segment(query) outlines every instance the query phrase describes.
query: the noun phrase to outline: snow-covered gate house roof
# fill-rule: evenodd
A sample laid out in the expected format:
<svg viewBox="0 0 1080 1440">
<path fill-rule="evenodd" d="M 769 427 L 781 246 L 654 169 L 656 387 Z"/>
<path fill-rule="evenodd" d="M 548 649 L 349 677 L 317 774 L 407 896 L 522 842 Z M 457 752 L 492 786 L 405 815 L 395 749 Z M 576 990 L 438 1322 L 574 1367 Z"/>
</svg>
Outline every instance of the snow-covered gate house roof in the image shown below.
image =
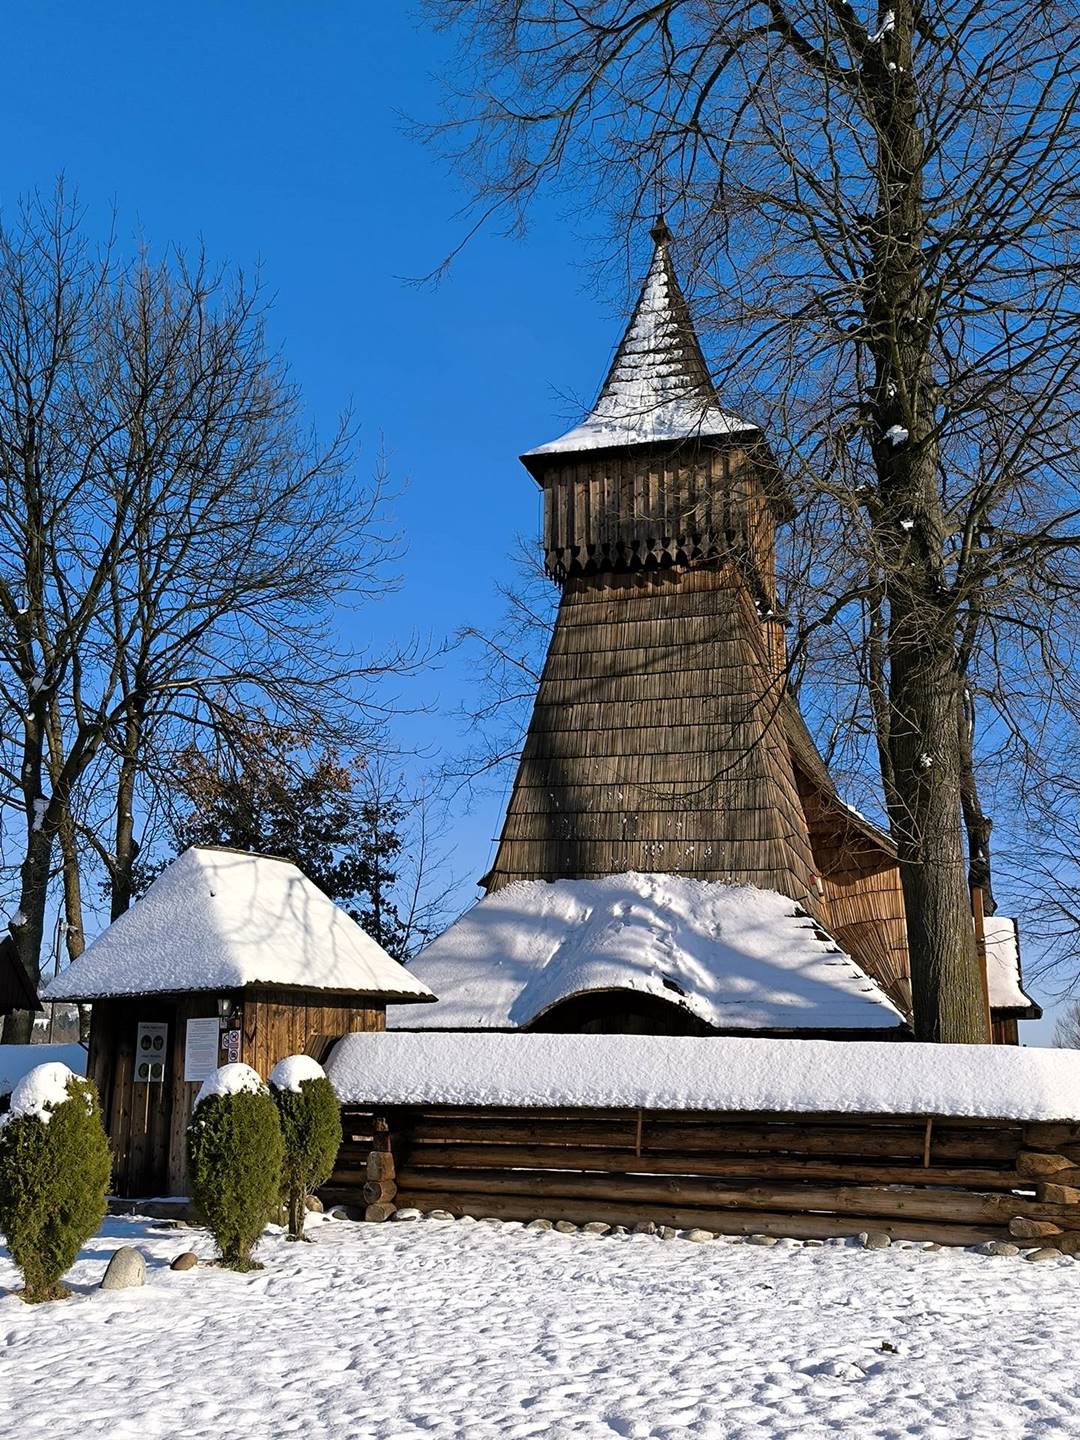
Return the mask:
<svg viewBox="0 0 1080 1440">
<path fill-rule="evenodd" d="M 423 981 L 400 965 L 289 861 L 235 851 L 192 846 L 156 878 L 142 899 L 116 921 L 47 988 L 46 999 L 90 1001 L 110 997 L 239 989 L 251 985 L 323 991 L 329 994 L 369 995 L 399 1001 L 429 1001 L 435 998 Z"/>
<path fill-rule="evenodd" d="M 589 993 L 626 991 L 653 996 L 685 1010 L 713 1030 L 842 1032 L 898 1029 L 904 1017 L 882 991 L 793 900 L 772 891 L 670 875 L 629 873 L 588 880 L 530 881 L 510 885 L 484 898 L 414 959 L 410 970 L 434 990 L 440 1002 L 422 1012 L 389 1009 L 388 1025 L 399 1029 L 504 1030 L 529 1027 L 562 1001 Z"/>
</svg>

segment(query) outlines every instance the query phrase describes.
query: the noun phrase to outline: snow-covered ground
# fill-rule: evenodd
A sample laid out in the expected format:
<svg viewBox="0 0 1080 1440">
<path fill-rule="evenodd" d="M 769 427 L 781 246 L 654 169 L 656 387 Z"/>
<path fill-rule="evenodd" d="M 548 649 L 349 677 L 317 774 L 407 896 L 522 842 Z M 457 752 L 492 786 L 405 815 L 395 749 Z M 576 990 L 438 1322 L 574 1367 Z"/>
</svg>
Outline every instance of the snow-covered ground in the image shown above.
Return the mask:
<svg viewBox="0 0 1080 1440">
<path fill-rule="evenodd" d="M 169 1231 L 143 1220 L 113 1219 L 85 1250 L 71 1276 L 75 1299 L 32 1309 L 10 1294 L 0 1300 L 0 1436 L 56 1440 L 130 1437 L 371 1440 L 666 1437 L 670 1440 L 812 1440 L 818 1436 L 1073 1439 L 1080 1435 L 1080 1264 L 1065 1258 L 1040 1264 L 967 1252 L 899 1248 L 873 1253 L 849 1245 L 756 1247 L 746 1243 L 528 1232 L 519 1226 L 430 1220 L 374 1226 L 326 1219 L 311 1226 L 314 1245 L 288 1244 L 277 1234 L 262 1243 L 265 1271 L 243 1276 L 209 1268 L 174 1274 L 166 1264 L 186 1247 L 208 1256 L 213 1248 L 202 1231 Z M 110 1253 L 121 1244 L 138 1244 L 150 1261 L 144 1289 L 105 1293 L 95 1289 Z M 14 1266 L 0 1249 L 0 1288 L 18 1283 Z"/>
</svg>

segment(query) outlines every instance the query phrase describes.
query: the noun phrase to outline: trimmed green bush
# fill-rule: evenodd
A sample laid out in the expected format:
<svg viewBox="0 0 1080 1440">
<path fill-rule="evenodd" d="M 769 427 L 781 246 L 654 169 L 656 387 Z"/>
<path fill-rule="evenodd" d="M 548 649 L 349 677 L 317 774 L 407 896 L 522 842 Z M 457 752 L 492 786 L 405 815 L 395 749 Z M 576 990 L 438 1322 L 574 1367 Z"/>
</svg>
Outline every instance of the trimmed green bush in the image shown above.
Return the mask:
<svg viewBox="0 0 1080 1440">
<path fill-rule="evenodd" d="M 0 1127 L 0 1227 L 24 1279 L 23 1299 L 32 1303 L 66 1297 L 69 1293 L 61 1282 L 83 1245 L 98 1230 L 105 1216 L 111 1161 L 95 1086 L 54 1063 L 36 1068 L 13 1091 L 11 1112 Z"/>
<path fill-rule="evenodd" d="M 303 1239 L 307 1197 L 331 1176 L 342 1139 L 340 1105 L 330 1082 L 315 1062 L 304 1056 L 294 1056 L 280 1063 L 270 1075 L 271 1093 L 278 1107 L 285 1148 L 283 1187 L 287 1208 L 289 1234 L 292 1239 Z"/>
<path fill-rule="evenodd" d="M 250 1256 L 267 1223 L 275 1217 L 280 1196 L 283 1143 L 276 1105 L 260 1081 L 260 1088 L 221 1093 L 212 1089 L 198 1100 L 188 1130 L 188 1158 L 192 1197 L 215 1239 L 223 1265 L 241 1271 L 260 1268 Z M 222 1070 L 248 1068 L 228 1066 Z"/>
</svg>

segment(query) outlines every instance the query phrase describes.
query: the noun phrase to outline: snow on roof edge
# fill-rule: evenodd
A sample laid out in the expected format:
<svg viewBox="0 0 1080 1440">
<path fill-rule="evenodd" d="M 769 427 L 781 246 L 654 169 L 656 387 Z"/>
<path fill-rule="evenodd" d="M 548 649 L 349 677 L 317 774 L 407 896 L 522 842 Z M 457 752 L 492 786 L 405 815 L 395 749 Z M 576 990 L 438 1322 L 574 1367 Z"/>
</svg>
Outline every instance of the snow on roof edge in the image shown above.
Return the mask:
<svg viewBox="0 0 1080 1440">
<path fill-rule="evenodd" d="M 551 1107 L 911 1115 L 1030 1121 L 1080 1121 L 1080 1051 L 999 1046 L 935 1045 L 913 1042 L 620 1035 L 465 1033 L 389 1031 L 347 1035 L 336 1044 L 324 1068 L 342 1103 L 361 1105 L 483 1105 L 523 1108 Z"/>
</svg>

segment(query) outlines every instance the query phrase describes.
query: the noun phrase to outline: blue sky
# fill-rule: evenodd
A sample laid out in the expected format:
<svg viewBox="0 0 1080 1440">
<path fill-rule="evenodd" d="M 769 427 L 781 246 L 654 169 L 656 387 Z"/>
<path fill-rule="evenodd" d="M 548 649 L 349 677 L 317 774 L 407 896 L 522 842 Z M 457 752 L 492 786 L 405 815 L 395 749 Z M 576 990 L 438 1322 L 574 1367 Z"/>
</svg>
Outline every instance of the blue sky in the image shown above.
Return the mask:
<svg viewBox="0 0 1080 1440">
<path fill-rule="evenodd" d="M 617 335 L 620 294 L 606 306 L 591 292 L 580 254 L 581 216 L 571 227 L 555 204 L 540 208 L 524 242 L 486 232 L 469 244 L 439 288 L 417 288 L 405 279 L 428 273 L 462 236 L 464 195 L 440 158 L 411 135 L 405 118 L 432 119 L 438 112 L 449 43 L 422 27 L 414 6 L 241 0 L 84 6 L 40 0 L 7 11 L 0 201 L 5 207 L 33 188 L 48 190 L 61 172 L 103 230 L 115 204 L 122 243 L 205 245 L 210 257 L 261 270 L 274 300 L 270 325 L 316 418 L 328 427 L 340 406 L 351 402 L 361 428 L 364 468 L 384 441 L 395 480 L 408 482 L 394 509 L 407 545 L 401 592 L 352 620 L 357 640 L 378 643 L 417 628 L 440 636 L 496 615 L 495 582 L 508 572 L 516 534 L 537 533 L 536 487 L 516 458 L 519 452 L 558 433 L 572 409 L 567 394 L 591 399 Z M 402 723 L 410 742 L 437 745 L 454 742 L 447 719 L 468 683 L 467 661 L 460 654 L 407 690 L 409 700 L 438 705 L 439 713 Z M 483 874 L 499 817 L 494 799 L 457 823 L 455 869 L 462 877 Z"/>
<path fill-rule="evenodd" d="M 410 0 L 375 3 L 189 0 L 174 6 L 117 0 L 101 7 L 37 0 L 6 11 L 0 206 L 63 175 L 104 231 L 115 204 L 121 242 L 205 247 L 210 257 L 250 269 L 258 263 L 274 302 L 270 325 L 316 420 L 327 428 L 345 403 L 354 406 L 368 466 L 383 441 L 396 481 L 408 484 L 394 508 L 407 546 L 399 592 L 346 622 L 357 642 L 379 646 L 418 629 L 440 639 L 464 624 L 493 623 L 500 609 L 494 586 L 511 574 L 515 536 L 537 534 L 537 494 L 516 455 L 564 429 L 577 401 L 591 399 L 618 337 L 626 292 L 596 295 L 584 251 L 591 216 L 542 200 L 524 240 L 504 238 L 494 227 L 471 241 L 438 288 L 412 286 L 406 278 L 427 274 L 462 237 L 464 194 L 440 158 L 410 134 L 407 119 L 435 119 L 451 48 L 425 27 Z M 458 744 L 452 712 L 469 690 L 469 658 L 459 651 L 403 692 L 431 709 L 400 724 L 403 738 L 434 753 Z M 453 819 L 453 870 L 464 882 L 486 870 L 500 818 L 500 798 L 489 797 Z"/>
</svg>

